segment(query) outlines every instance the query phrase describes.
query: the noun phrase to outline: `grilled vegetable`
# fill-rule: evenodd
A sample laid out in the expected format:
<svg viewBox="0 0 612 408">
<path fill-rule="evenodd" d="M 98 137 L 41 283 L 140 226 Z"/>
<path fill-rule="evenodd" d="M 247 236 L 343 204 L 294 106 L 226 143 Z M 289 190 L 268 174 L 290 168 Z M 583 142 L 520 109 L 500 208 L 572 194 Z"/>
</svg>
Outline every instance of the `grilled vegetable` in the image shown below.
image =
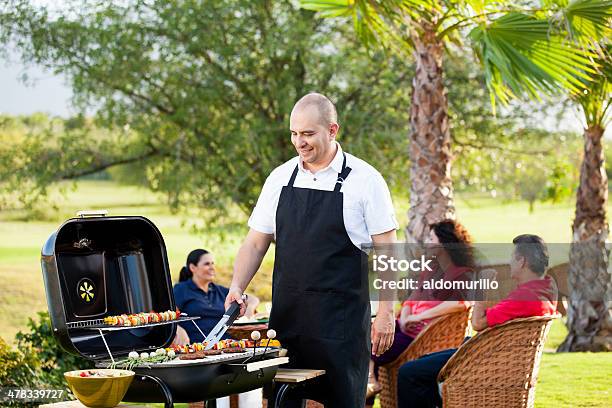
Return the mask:
<svg viewBox="0 0 612 408">
<path fill-rule="evenodd" d="M 117 316 L 108 316 L 103 319 L 103 322 L 108 325 L 115 326 L 137 326 L 154 323 L 176 320 L 180 318 L 180 311 L 177 307 L 176 311 L 167 311 L 159 313 L 152 311 L 148 313 L 142 312 L 141 313 L 128 315 L 124 314 Z"/>
</svg>

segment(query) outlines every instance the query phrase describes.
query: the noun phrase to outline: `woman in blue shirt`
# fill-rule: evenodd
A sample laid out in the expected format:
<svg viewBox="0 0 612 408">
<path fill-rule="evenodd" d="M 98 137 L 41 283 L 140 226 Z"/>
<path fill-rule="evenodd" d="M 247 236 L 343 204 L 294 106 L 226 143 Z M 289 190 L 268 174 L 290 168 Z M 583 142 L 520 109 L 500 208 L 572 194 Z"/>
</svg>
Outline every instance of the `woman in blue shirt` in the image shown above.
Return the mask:
<svg viewBox="0 0 612 408">
<path fill-rule="evenodd" d="M 183 312 L 191 316 L 197 316 L 201 319 L 194 321 L 206 336 L 211 331 L 225 312 L 224 303 L 228 293 L 228 288 L 212 283 L 216 274 L 214 260 L 212 254 L 203 249 L 195 249 L 189 253 L 186 263 L 180 271 L 179 282 L 174 287 L 174 294 L 176 306 Z M 192 322 L 184 322 L 179 325 L 174 343 L 180 345 L 203 341 L 205 339 Z M 252 317 L 259 302 L 257 297 L 250 295 L 246 313 L 247 317 Z M 228 337 L 227 333 L 224 338 Z"/>
</svg>

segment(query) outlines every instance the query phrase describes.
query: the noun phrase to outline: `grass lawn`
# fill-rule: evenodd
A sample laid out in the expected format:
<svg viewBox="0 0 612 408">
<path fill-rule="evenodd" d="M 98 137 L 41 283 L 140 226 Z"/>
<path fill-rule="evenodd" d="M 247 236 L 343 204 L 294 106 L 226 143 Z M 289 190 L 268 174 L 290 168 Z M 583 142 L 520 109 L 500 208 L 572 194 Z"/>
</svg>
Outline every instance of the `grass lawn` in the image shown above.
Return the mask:
<svg viewBox="0 0 612 408">
<path fill-rule="evenodd" d="M 246 229 L 225 234 L 193 233 L 184 217 L 170 213 L 160 197 L 146 190 L 102 181 L 79 182 L 77 190 L 69 193 L 67 198 L 57 200 L 59 211 L 49 210 L 33 217 L 21 211 L 5 211 L 0 214 L 0 325 L 0 335 L 11 344 L 16 332 L 24 328 L 28 317 L 46 309 L 45 297 L 39 261 L 41 247 L 48 237 L 64 221 L 82 209 L 108 209 L 110 215 L 142 215 L 152 220 L 162 233 L 167 248 L 170 267 L 175 281 L 188 252 L 195 247 L 203 247 L 215 252 L 219 283 L 229 284 L 233 259 Z M 527 203 L 506 203 L 490 198 L 478 198 L 457 196 L 457 215 L 478 242 L 509 243 L 514 236 L 526 232 L 540 234 L 548 243 L 569 242 L 573 203 L 551 204 L 537 204 L 533 213 L 529 214 Z M 542 361 L 536 406 L 541 407 L 611 407 L 610 380 L 612 376 L 612 353 L 594 355 L 587 353 L 562 354 L 546 353 Z M 250 289 L 264 299 L 269 298 L 273 254 L 269 253 Z M 565 328 L 561 322 L 555 322 L 546 348 L 553 349 L 565 338 Z M 400 226 L 406 225 L 408 204 L 407 200 L 395 200 Z"/>
<path fill-rule="evenodd" d="M 535 406 L 539 408 L 558 407 L 590 407 L 607 408 L 612 407 L 612 353 L 544 353 L 542 360 L 538 384 L 536 390 L 536 399 Z"/>
<path fill-rule="evenodd" d="M 554 352 L 564 339 L 567 333 L 563 320 L 555 320 L 552 326 L 545 347 L 545 351 L 542 358 L 538 382 L 536 389 L 536 408 L 553 407 L 612 407 L 612 388 L 610 380 L 612 376 L 612 353 L 558 353 Z"/>
</svg>

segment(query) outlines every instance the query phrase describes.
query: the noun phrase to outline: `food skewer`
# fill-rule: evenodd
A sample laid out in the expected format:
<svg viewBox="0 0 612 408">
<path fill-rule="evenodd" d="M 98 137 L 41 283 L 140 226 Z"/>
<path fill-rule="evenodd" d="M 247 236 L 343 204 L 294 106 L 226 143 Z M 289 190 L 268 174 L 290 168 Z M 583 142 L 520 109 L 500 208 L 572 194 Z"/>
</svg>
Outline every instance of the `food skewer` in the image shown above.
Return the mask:
<svg viewBox="0 0 612 408">
<path fill-rule="evenodd" d="M 160 323 L 174 321 L 180 319 L 182 315 L 183 315 L 177 307 L 175 310 L 169 310 L 159 313 L 152 311 L 148 313 L 143 312 L 132 314 L 125 314 L 113 316 L 108 316 L 103 318 L 103 323 L 108 326 L 131 327 L 135 327 L 155 323 Z"/>
<path fill-rule="evenodd" d="M 273 329 L 269 329 L 266 334 L 267 339 L 266 344 L 266 348 L 265 346 L 264 351 L 260 358 L 260 360 L 264 360 L 262 359 L 264 358 L 271 341 L 272 340 L 276 337 L 276 331 Z"/>
<path fill-rule="evenodd" d="M 255 357 L 256 353 L 257 343 L 259 339 L 260 341 L 261 335 L 259 331 L 252 331 L 250 336 L 253 341 L 253 352 L 252 356 L 248 357 L 243 363 L 245 363 Z"/>
</svg>

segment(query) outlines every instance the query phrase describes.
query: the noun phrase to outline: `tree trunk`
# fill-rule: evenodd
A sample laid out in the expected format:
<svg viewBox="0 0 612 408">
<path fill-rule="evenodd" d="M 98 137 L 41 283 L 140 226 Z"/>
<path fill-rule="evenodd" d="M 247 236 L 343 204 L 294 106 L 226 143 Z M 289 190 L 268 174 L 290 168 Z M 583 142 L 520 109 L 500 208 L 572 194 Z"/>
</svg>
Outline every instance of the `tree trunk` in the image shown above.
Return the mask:
<svg viewBox="0 0 612 408">
<path fill-rule="evenodd" d="M 570 260 L 569 281 L 570 291 L 567 314 L 568 335 L 563 344 L 559 347 L 559 351 L 612 351 L 612 281 L 608 266 L 608 252 L 605 245 L 609 230 L 606 213 L 607 207 L 608 186 L 604 163 L 604 154 L 602 144 L 603 129 L 598 126 L 590 126 L 584 133 L 584 157 L 581 168 L 580 181 L 577 196 L 575 218 L 573 225 L 573 240 L 570 251 Z"/>
<path fill-rule="evenodd" d="M 409 220 L 405 242 L 421 242 L 429 233 L 429 225 L 445 219 L 454 219 L 455 213 L 451 175 L 451 140 L 448 121 L 448 104 L 446 90 L 443 83 L 443 65 L 444 47 L 442 42 L 437 39 L 433 27 L 426 27 L 422 35 L 414 39 L 415 49 L 414 54 L 416 67 L 412 91 L 410 119 L 411 128 L 410 141 L 411 178 Z"/>
</svg>

